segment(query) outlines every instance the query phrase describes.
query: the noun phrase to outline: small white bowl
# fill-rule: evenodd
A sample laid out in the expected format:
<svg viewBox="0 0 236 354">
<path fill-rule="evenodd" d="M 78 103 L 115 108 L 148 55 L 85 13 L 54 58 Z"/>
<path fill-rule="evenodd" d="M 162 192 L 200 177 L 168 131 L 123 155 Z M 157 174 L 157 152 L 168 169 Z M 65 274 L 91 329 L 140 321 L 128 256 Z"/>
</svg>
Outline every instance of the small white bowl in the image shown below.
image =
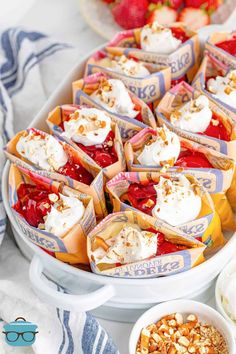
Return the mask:
<svg viewBox="0 0 236 354">
<path fill-rule="evenodd" d="M 236 354 L 236 347 L 232 330 L 226 320 L 215 310 L 209 306 L 199 302 L 188 300 L 180 299 L 182 300 L 177 300 L 165 302 L 157 305 L 145 312 L 138 320 L 135 324 L 132 330 L 129 340 L 129 354 L 136 354 L 136 349 L 137 343 L 142 329 L 148 325 L 156 322 L 161 318 L 166 315 L 178 312 L 182 314 L 196 314 L 200 321 L 213 325 L 223 336 L 226 341 L 228 348 L 228 354 Z"/>
<path fill-rule="evenodd" d="M 223 305 L 222 302 L 222 294 L 224 287 L 224 285 L 227 280 L 232 274 L 232 273 L 236 273 L 236 260 L 233 260 L 225 267 L 218 277 L 216 284 L 215 291 L 215 301 L 217 310 L 219 311 L 226 320 L 230 326 L 234 334 L 235 339 L 236 337 L 236 324 L 229 316 L 225 310 Z"/>
</svg>

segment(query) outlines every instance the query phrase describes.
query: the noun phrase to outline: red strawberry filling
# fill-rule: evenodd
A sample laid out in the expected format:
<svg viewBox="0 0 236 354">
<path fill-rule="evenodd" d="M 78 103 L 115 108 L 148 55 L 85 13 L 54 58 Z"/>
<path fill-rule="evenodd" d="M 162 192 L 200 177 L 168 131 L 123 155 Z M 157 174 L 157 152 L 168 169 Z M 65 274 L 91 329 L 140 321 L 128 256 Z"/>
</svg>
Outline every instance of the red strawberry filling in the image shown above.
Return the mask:
<svg viewBox="0 0 236 354">
<path fill-rule="evenodd" d="M 187 167 L 192 168 L 213 168 L 213 167 L 204 154 L 196 151 L 186 150 L 182 150 L 184 151 L 181 151 L 179 156 L 175 164 L 175 166 Z"/>
<path fill-rule="evenodd" d="M 183 43 L 189 39 L 190 38 L 185 32 L 182 28 L 177 27 L 174 27 L 170 28 L 174 37 L 178 39 Z"/>
<path fill-rule="evenodd" d="M 114 138 L 115 138 L 114 134 L 111 130 L 102 144 L 90 146 L 85 146 L 79 143 L 76 144 L 91 157 L 97 164 L 103 168 L 104 168 L 111 165 L 116 162 L 117 162 L 118 159 L 116 151 L 114 145 Z"/>
<path fill-rule="evenodd" d="M 163 255 L 180 251 L 185 249 L 188 248 L 182 245 L 175 244 L 171 242 L 166 240 L 164 234 L 152 228 L 149 228 L 145 230 L 156 234 L 157 234 L 158 243 L 157 247 L 157 251 L 156 255 L 159 256 Z"/>
<path fill-rule="evenodd" d="M 129 204 L 135 208 L 149 215 L 152 215 L 152 210 L 156 204 L 156 197 L 157 199 L 156 191 L 154 187 L 157 183 L 155 182 L 149 182 L 147 183 L 134 183 L 130 184 L 126 194 L 123 199 L 126 201 L 128 200 Z M 182 150 L 174 166 L 194 168 L 214 168 L 205 156 L 205 155 L 199 152 L 195 151 L 187 150 Z"/>
<path fill-rule="evenodd" d="M 205 132 L 201 133 L 199 133 L 197 134 L 205 135 L 218 139 L 225 141 L 230 141 L 230 134 L 227 130 L 225 126 L 223 124 L 215 114 L 214 113 L 211 121 Z"/>
<path fill-rule="evenodd" d="M 52 203 L 48 196 L 50 193 L 46 188 L 45 190 L 42 186 L 38 186 L 25 183 L 22 183 L 19 187 L 17 191 L 18 201 L 13 207 L 31 226 L 38 227 L 39 224 L 44 223 L 44 217 L 50 212 Z"/>
<path fill-rule="evenodd" d="M 103 168 L 109 166 L 118 161 L 118 159 L 116 151 L 114 145 L 114 140 L 115 136 L 113 132 L 114 131 L 110 131 L 107 136 L 103 144 L 88 146 L 84 146 L 84 145 L 80 143 L 76 143 L 80 148 L 94 160 L 97 164 Z M 64 122 L 61 122 L 59 126 L 64 132 Z M 71 119 L 69 118 L 69 116 L 67 120 Z M 86 184 L 90 184 L 91 182 L 90 183 L 86 183 Z"/>
<path fill-rule="evenodd" d="M 64 166 L 60 167 L 58 171 L 57 172 L 61 174 L 69 177 L 75 180 L 85 184 L 90 185 L 91 184 L 93 180 L 93 176 L 81 165 L 77 163 L 75 163 L 70 157 L 67 162 Z"/>
<path fill-rule="evenodd" d="M 216 46 L 224 50 L 234 56 L 236 56 L 236 38 L 235 34 L 232 38 L 232 39 L 220 42 L 216 44 Z"/>
</svg>

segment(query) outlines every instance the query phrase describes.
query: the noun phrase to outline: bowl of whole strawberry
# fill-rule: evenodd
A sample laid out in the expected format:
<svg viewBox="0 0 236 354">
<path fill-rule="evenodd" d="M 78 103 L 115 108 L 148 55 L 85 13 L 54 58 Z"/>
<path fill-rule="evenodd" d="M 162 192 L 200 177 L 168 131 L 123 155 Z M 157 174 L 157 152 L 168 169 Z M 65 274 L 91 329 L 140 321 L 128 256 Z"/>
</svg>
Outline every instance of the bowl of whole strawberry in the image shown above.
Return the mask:
<svg viewBox="0 0 236 354">
<path fill-rule="evenodd" d="M 80 0 L 80 10 L 89 25 L 101 35 L 108 39 L 112 38 L 117 31 L 131 29 L 144 26 L 145 24 L 157 21 L 162 25 L 170 24 L 177 21 L 186 23 L 189 28 L 193 30 L 197 30 L 212 23 L 223 23 L 233 16 L 236 7 L 234 0 L 90 0 L 89 2 L 85 0 Z"/>
</svg>

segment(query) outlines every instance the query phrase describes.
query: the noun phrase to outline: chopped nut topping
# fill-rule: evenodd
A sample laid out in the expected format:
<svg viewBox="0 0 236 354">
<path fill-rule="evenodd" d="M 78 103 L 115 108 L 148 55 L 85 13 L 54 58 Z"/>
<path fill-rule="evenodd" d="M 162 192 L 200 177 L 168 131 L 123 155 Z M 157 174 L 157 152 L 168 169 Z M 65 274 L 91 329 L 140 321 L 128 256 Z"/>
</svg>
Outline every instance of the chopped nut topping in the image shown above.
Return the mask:
<svg viewBox="0 0 236 354">
<path fill-rule="evenodd" d="M 50 201 L 54 203 L 58 201 L 59 198 L 58 198 L 57 194 L 53 193 L 48 195 Z"/>
<path fill-rule="evenodd" d="M 224 92 L 228 95 L 234 90 L 229 87 L 226 87 L 224 90 Z"/>
<path fill-rule="evenodd" d="M 158 322 L 151 324 L 145 328 L 142 329 L 136 350 L 136 354 L 178 354 L 185 353 L 208 354 L 228 354 L 227 344 L 221 333 L 213 326 L 199 322 L 198 317 L 194 314 L 189 314 L 187 317 L 187 322 L 184 323 L 184 319 L 182 314 L 176 313 L 161 318 Z M 187 334 L 183 334 L 184 331 Z"/>
</svg>

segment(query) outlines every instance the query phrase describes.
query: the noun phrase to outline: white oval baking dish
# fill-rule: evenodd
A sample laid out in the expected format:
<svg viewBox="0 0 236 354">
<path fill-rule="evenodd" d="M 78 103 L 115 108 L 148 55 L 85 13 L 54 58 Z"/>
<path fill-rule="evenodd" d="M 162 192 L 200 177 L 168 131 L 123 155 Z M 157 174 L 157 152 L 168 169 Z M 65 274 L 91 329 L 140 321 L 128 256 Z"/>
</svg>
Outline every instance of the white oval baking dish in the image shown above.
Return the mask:
<svg viewBox="0 0 236 354">
<path fill-rule="evenodd" d="M 209 289 L 213 287 L 215 278 L 235 253 L 236 245 L 236 234 L 227 234 L 228 242 L 218 253 L 199 266 L 186 272 L 166 277 L 151 279 L 121 279 L 102 276 L 87 272 L 63 263 L 49 255 L 29 241 L 17 226 L 8 202 L 8 180 L 9 162 L 4 169 L 2 181 L 2 194 L 5 207 L 12 226 L 13 233 L 18 244 L 23 253 L 28 259 L 32 259 L 30 267 L 30 278 L 33 288 L 38 296 L 44 301 L 58 307 L 69 310 L 84 311 L 96 309 L 96 315 L 104 318 L 131 322 L 136 320 L 143 311 L 157 303 L 164 301 L 181 298 L 188 298 L 201 300 L 205 302 L 210 295 Z M 57 105 L 72 102 L 71 82 L 81 76 L 84 68 L 85 61 L 91 54 L 90 52 L 71 72 L 44 106 L 32 123 L 30 125 L 40 129 L 47 129 L 45 121 L 48 113 Z M 62 286 L 66 288 L 69 294 L 60 293 L 50 287 L 44 282 L 42 277 L 43 273 Z M 205 39 L 209 33 L 220 26 L 210 26 L 201 32 L 201 38 Z"/>
</svg>

